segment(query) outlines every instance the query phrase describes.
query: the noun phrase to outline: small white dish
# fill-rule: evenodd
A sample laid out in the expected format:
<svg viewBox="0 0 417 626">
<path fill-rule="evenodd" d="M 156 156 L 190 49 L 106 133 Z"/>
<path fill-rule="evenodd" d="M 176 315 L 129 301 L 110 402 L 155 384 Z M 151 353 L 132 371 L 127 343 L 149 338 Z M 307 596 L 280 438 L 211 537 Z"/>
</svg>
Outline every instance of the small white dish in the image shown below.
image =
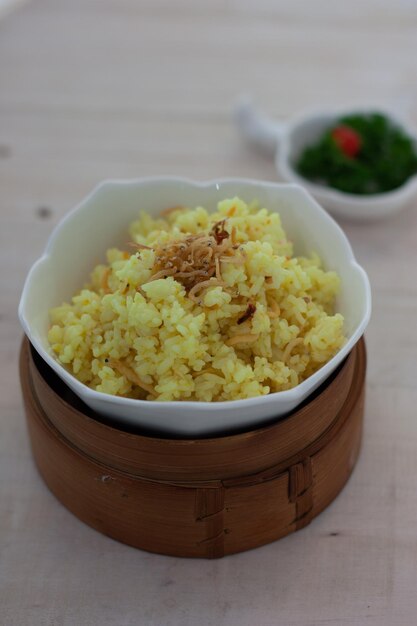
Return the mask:
<svg viewBox="0 0 417 626">
<path fill-rule="evenodd" d="M 354 108 L 330 111 L 310 112 L 300 115 L 287 123 L 278 123 L 258 112 L 249 98 L 242 98 L 236 107 L 235 114 L 236 123 L 240 131 L 247 140 L 275 158 L 275 164 L 280 180 L 297 183 L 305 187 L 320 204 L 335 216 L 361 221 L 376 220 L 396 213 L 407 206 L 417 195 L 417 175 L 412 176 L 400 187 L 392 191 L 366 196 L 347 193 L 321 185 L 313 183 L 295 171 L 294 165 L 304 148 L 318 140 L 325 130 L 335 124 L 340 117 L 354 113 L 366 114 L 377 110 L 406 132 L 413 140 L 417 150 L 417 137 L 412 128 L 392 113 L 378 107 Z"/>
<path fill-rule="evenodd" d="M 177 178 L 164 177 L 129 181 L 109 181 L 102 183 L 62 220 L 52 233 L 42 257 L 33 265 L 26 279 L 19 307 L 19 318 L 26 334 L 37 352 L 79 397 L 96 412 L 120 422 L 183 436 L 205 436 L 254 426 L 268 419 L 285 415 L 308 397 L 340 364 L 363 334 L 371 315 L 371 293 L 367 275 L 355 259 L 348 240 L 336 222 L 299 186 L 238 179 L 228 179 L 199 183 Z M 346 344 L 332 359 L 313 375 L 293 389 L 257 398 L 224 402 L 173 401 L 169 402 L 147 401 L 111 396 L 93 390 L 80 382 L 56 360 L 48 343 L 49 309 L 71 299 L 86 281 L 94 265 L 103 259 L 107 248 L 125 244 L 128 224 L 136 218 L 140 209 L 155 215 L 170 206 L 183 205 L 194 207 L 200 204 L 214 211 L 218 201 L 237 195 L 249 201 L 257 199 L 261 205 L 280 213 L 289 238 L 294 242 L 296 254 L 307 254 L 313 250 L 320 255 L 326 268 L 336 270 L 341 278 L 341 291 L 335 307 L 345 316 Z"/>
</svg>

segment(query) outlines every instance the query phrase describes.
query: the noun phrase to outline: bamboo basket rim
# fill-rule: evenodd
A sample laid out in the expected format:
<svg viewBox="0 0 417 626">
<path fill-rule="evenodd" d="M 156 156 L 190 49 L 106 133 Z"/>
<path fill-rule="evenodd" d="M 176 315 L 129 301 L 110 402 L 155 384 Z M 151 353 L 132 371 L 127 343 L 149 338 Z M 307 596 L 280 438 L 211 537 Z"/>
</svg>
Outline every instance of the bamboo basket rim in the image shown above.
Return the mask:
<svg viewBox="0 0 417 626">
<path fill-rule="evenodd" d="M 48 419 L 60 433 L 76 447 L 95 460 L 109 463 L 116 469 L 120 469 L 148 479 L 189 481 L 191 477 L 203 480 L 232 479 L 239 477 L 241 468 L 259 468 L 260 458 L 263 471 L 283 463 L 318 440 L 332 425 L 346 400 L 358 365 L 357 360 L 366 361 L 365 347 L 363 340 L 355 347 L 341 367 L 314 398 L 287 417 L 272 424 L 241 433 L 212 438 L 205 438 L 193 440 L 159 438 L 138 433 L 130 433 L 101 422 L 73 407 L 54 390 L 33 360 L 28 340 L 24 340 L 21 349 L 21 373 L 28 366 L 30 370 L 29 382 L 31 395 L 36 399 L 39 409 L 45 414 L 45 401 L 53 403 L 53 411 L 47 411 Z M 227 459 L 231 454 L 234 458 L 233 464 Z M 160 464 L 161 453 L 164 458 L 164 466 Z M 33 388 L 37 383 L 38 391 Z"/>
<path fill-rule="evenodd" d="M 165 442 L 169 445 L 182 445 L 187 446 L 202 441 L 208 443 L 220 440 L 233 440 L 237 442 L 237 438 L 244 439 L 255 431 L 260 434 L 267 431 L 271 434 L 271 429 L 279 429 L 285 421 L 292 419 L 305 411 L 306 407 L 312 404 L 319 404 L 327 394 L 331 383 L 339 377 L 346 366 L 356 358 L 356 351 L 359 344 L 364 343 L 363 337 L 333 373 L 303 402 L 298 406 L 291 413 L 278 418 L 273 418 L 265 423 L 241 431 L 231 432 L 214 436 L 194 438 L 190 437 L 160 436 L 144 429 L 134 428 L 121 424 L 117 425 L 103 416 L 99 415 L 82 402 L 48 365 L 36 351 L 25 336 L 23 340 L 21 349 L 24 353 L 28 348 L 32 353 L 31 357 L 39 369 L 39 362 L 42 362 L 42 368 L 48 369 L 48 374 L 66 390 L 66 394 L 72 398 L 78 404 L 83 406 L 83 411 L 60 395 L 60 400 L 63 405 L 71 406 L 73 412 L 94 423 L 100 429 L 114 431 L 128 439 L 144 438 L 149 442 Z"/>
</svg>

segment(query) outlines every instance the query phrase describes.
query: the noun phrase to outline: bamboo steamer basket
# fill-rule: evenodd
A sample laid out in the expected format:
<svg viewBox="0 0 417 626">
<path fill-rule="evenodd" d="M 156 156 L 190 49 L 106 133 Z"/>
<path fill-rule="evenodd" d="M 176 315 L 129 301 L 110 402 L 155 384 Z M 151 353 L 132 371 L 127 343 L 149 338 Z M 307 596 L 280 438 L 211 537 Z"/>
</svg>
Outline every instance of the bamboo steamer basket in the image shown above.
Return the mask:
<svg viewBox="0 0 417 626">
<path fill-rule="evenodd" d="M 77 517 L 99 531 L 117 540 L 148 551 L 174 556 L 216 558 L 264 545 L 304 527 L 334 499 L 346 483 L 356 462 L 361 442 L 366 364 L 366 350 L 362 338 L 333 376 L 305 403 L 284 419 L 251 431 L 207 439 L 170 439 L 122 430 L 102 421 L 73 394 L 24 339 L 20 357 L 20 374 L 28 427 L 34 459 L 41 475 L 52 492 Z"/>
</svg>

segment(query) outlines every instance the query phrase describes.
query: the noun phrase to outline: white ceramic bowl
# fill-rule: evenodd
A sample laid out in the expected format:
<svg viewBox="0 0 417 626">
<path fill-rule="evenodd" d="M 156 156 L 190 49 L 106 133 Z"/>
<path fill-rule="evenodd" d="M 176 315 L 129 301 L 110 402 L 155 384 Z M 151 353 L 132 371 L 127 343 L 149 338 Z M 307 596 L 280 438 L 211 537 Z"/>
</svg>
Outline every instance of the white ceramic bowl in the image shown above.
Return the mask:
<svg viewBox="0 0 417 626">
<path fill-rule="evenodd" d="M 294 165 L 305 147 L 312 144 L 320 138 L 325 130 L 332 126 L 343 116 L 354 113 L 366 114 L 377 110 L 382 113 L 411 137 L 417 150 L 417 137 L 410 125 L 401 120 L 394 114 L 377 107 L 355 108 L 333 111 L 308 112 L 297 117 L 285 124 L 281 124 L 270 119 L 258 112 L 249 99 L 243 98 L 236 107 L 236 122 L 243 135 L 252 143 L 257 145 L 272 156 L 275 156 L 275 164 L 280 180 L 302 184 L 323 207 L 336 216 L 358 221 L 367 221 L 376 220 L 396 213 L 407 206 L 417 195 L 417 174 L 411 177 L 397 189 L 387 192 L 367 196 L 347 193 L 311 182 L 296 172 Z"/>
<path fill-rule="evenodd" d="M 108 181 L 101 184 L 56 227 L 50 238 L 43 256 L 32 267 L 27 277 L 19 307 L 19 317 L 26 334 L 38 353 L 81 399 L 96 412 L 123 422 L 181 436 L 204 436 L 240 428 L 251 427 L 275 416 L 283 416 L 293 409 L 318 387 L 343 360 L 364 332 L 371 314 L 371 294 L 367 275 L 356 261 L 346 236 L 332 218 L 300 186 L 234 179 L 229 179 L 200 183 L 177 178 L 155 178 L 129 181 Z M 56 360 L 48 344 L 49 309 L 66 301 L 84 284 L 93 266 L 103 258 L 107 248 L 125 244 L 128 225 L 141 209 L 156 215 L 163 209 L 179 204 L 193 207 L 200 204 L 213 211 L 218 201 L 236 195 L 248 200 L 258 199 L 262 206 L 280 213 L 289 238 L 294 241 L 296 254 L 308 253 L 313 250 L 319 253 L 326 268 L 336 270 L 340 276 L 342 286 L 336 309 L 344 315 L 347 343 L 332 359 L 313 375 L 293 389 L 257 398 L 215 403 L 188 401 L 161 402 L 136 400 L 108 395 L 93 390 L 81 383 Z"/>
</svg>

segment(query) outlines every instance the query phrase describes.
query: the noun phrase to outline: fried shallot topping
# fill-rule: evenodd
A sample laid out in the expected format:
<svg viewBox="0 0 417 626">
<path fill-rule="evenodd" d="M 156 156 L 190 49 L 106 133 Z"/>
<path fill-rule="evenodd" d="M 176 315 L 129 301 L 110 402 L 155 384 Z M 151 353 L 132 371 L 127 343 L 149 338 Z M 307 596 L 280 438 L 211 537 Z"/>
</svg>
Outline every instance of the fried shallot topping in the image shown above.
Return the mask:
<svg viewBox="0 0 417 626">
<path fill-rule="evenodd" d="M 236 250 L 238 246 L 225 228 L 225 219 L 214 224 L 210 232 L 186 236 L 182 239 L 155 246 L 155 260 L 151 281 L 171 276 L 183 285 L 191 299 L 196 300 L 196 293 L 202 289 L 211 286 L 226 286 L 221 277 L 220 262 L 230 262 L 238 264 L 244 263 L 243 255 L 236 255 Z M 139 248 L 145 247 L 138 244 Z"/>
<path fill-rule="evenodd" d="M 155 396 L 155 391 L 152 386 L 142 381 L 133 369 L 121 361 L 116 359 L 111 359 L 108 363 L 128 380 L 142 389 L 148 392 L 150 395 Z"/>
</svg>

